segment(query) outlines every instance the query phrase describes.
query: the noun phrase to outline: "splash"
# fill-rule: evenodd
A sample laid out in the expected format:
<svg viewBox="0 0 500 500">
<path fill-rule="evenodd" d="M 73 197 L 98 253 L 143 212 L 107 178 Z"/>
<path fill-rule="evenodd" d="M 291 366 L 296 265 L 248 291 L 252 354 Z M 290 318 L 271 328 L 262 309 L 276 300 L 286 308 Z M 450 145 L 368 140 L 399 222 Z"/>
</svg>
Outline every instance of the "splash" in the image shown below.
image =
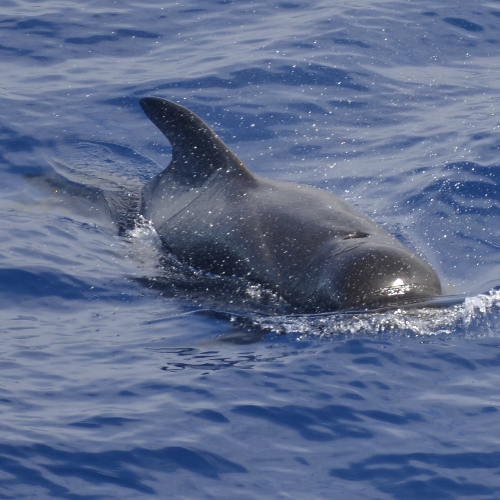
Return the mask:
<svg viewBox="0 0 500 500">
<path fill-rule="evenodd" d="M 395 336 L 399 335 L 412 336 L 462 335 L 469 337 L 500 337 L 500 290 L 494 289 L 486 293 L 462 299 L 450 298 L 447 305 L 447 297 L 441 298 L 439 302 L 426 307 L 404 308 L 386 311 L 343 312 L 315 315 L 297 315 L 261 318 L 254 317 L 255 326 L 280 334 L 294 334 L 304 338 L 312 336 L 322 338 L 359 334 Z"/>
<path fill-rule="evenodd" d="M 498 319 L 498 316 L 500 308 L 500 290 L 496 288 L 487 293 L 465 298 L 463 314 L 465 325 L 469 327 L 470 325 L 479 320 L 487 320 L 491 319 L 494 320 Z"/>
<path fill-rule="evenodd" d="M 127 257 L 136 262 L 140 267 L 148 273 L 156 273 L 160 266 L 160 262 L 162 255 L 162 245 L 161 240 L 153 226 L 152 222 L 147 220 L 140 214 L 134 221 L 134 226 L 125 233 L 124 238 L 126 242 L 130 244 L 128 250 Z"/>
<path fill-rule="evenodd" d="M 141 214 L 136 218 L 135 223 L 133 228 L 128 230 L 126 234 L 126 237 L 139 240 L 143 245 L 161 246 L 161 241 L 151 221 L 145 219 Z"/>
</svg>

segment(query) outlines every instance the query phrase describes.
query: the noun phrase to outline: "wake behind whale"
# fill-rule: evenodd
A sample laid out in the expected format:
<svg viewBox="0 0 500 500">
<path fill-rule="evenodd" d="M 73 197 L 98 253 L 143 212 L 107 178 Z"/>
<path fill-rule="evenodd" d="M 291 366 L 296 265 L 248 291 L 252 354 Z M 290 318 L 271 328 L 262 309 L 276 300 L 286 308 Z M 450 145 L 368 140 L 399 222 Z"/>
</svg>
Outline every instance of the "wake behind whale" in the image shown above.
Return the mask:
<svg viewBox="0 0 500 500">
<path fill-rule="evenodd" d="M 293 183 L 276 181 L 253 174 L 200 118 L 186 108 L 167 100 L 155 97 L 141 99 L 141 105 L 146 114 L 168 139 L 172 147 L 172 161 L 166 169 L 144 185 L 129 182 L 126 187 L 108 182 L 91 188 L 92 198 L 123 232 L 133 227 L 139 216 L 151 222 L 165 249 L 188 266 L 222 276 L 236 276 L 264 286 L 300 312 L 317 313 L 349 309 L 393 307 L 423 301 L 441 295 L 440 281 L 432 268 L 364 214 L 341 199 L 323 190 Z"/>
</svg>

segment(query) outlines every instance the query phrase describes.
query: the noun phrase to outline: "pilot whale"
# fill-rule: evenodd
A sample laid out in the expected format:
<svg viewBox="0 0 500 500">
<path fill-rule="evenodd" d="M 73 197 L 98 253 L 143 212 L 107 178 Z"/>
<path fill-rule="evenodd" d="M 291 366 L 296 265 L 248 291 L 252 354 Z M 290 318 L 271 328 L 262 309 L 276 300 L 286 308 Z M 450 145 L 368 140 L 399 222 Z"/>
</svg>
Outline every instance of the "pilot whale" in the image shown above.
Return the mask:
<svg viewBox="0 0 500 500">
<path fill-rule="evenodd" d="M 431 267 L 363 213 L 343 200 L 325 191 L 308 186 L 265 178 L 251 172 L 202 119 L 181 105 L 159 97 L 145 97 L 139 102 L 145 113 L 166 137 L 172 146 L 172 160 L 168 167 L 139 190 L 132 208 L 125 209 L 151 221 L 165 248 L 185 263 L 198 269 L 222 275 L 235 275 L 264 285 L 301 311 L 312 313 L 350 309 L 388 307 L 424 301 L 441 294 L 440 280 Z"/>
</svg>

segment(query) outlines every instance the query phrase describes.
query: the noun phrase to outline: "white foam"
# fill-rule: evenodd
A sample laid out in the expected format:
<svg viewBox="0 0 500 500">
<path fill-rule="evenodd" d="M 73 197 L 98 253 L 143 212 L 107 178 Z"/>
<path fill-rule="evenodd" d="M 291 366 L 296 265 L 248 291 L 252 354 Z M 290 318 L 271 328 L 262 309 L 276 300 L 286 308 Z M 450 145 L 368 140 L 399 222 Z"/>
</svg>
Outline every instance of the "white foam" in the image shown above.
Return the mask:
<svg viewBox="0 0 500 500">
<path fill-rule="evenodd" d="M 139 215 L 134 222 L 135 222 L 134 227 L 128 230 L 126 234 L 127 237 L 141 240 L 141 242 L 148 243 L 152 243 L 156 245 L 161 245 L 161 241 L 151 221 L 146 219 L 141 215 Z"/>
<path fill-rule="evenodd" d="M 430 307 L 418 309 L 400 309 L 382 312 L 346 313 L 338 313 L 315 315 L 262 317 L 254 319 L 255 325 L 279 334 L 297 334 L 303 337 L 313 337 L 325 338 L 345 335 L 366 334 L 371 335 L 380 334 L 414 336 L 459 335 L 465 335 L 469 337 L 500 337 L 500 290 L 491 290 L 490 292 L 466 298 L 463 303 L 447 307 Z"/>
<path fill-rule="evenodd" d="M 479 316 L 491 313 L 493 309 L 498 309 L 500 305 L 500 290 L 492 290 L 485 294 L 479 294 L 475 296 L 466 298 L 464 304 L 464 322 L 468 325 L 476 318 Z"/>
</svg>

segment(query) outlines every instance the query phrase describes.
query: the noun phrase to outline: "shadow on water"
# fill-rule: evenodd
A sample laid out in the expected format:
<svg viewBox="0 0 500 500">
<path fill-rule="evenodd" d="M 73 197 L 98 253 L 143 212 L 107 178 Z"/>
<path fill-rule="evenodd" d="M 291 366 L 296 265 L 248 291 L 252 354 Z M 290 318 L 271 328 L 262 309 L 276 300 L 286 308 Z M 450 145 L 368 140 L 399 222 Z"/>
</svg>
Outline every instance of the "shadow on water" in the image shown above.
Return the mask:
<svg viewBox="0 0 500 500">
<path fill-rule="evenodd" d="M 55 297 L 71 300 L 80 300 L 88 298 L 87 292 L 92 288 L 94 293 L 100 293 L 105 291 L 105 288 L 94 287 L 72 276 L 65 274 L 56 272 L 52 269 L 39 269 L 35 270 L 17 269 L 0 269 L 0 293 L 3 296 L 2 301 L 8 300 L 8 296 L 13 296 L 13 300 L 18 301 L 21 297 L 30 298 Z"/>
<path fill-rule="evenodd" d="M 466 31 L 473 32 L 482 32 L 484 29 L 484 27 L 476 23 L 467 20 L 462 18 L 447 17 L 442 20 L 451 25 L 462 29 Z"/>
<path fill-rule="evenodd" d="M 215 453 L 178 446 L 166 447 L 154 450 L 141 448 L 135 448 L 131 450 L 116 450 L 93 453 L 65 451 L 41 444 L 36 444 L 31 446 L 16 446 L 2 445 L 0 452 L 0 470 L 11 477 L 2 479 L 2 486 L 6 489 L 19 484 L 46 489 L 53 498 L 79 499 L 84 498 L 97 498 L 93 495 L 82 495 L 74 493 L 50 478 L 51 476 L 62 477 L 73 477 L 92 485 L 110 484 L 137 491 L 143 494 L 155 494 L 159 492 L 152 486 L 156 481 L 154 473 L 174 473 L 180 470 L 185 470 L 202 477 L 220 480 L 220 475 L 228 473 L 247 473 L 246 468 Z M 28 465 L 28 461 L 37 465 Z"/>
<path fill-rule="evenodd" d="M 285 351 L 281 352 L 271 351 L 269 353 L 249 352 L 241 352 L 237 351 L 233 353 L 223 352 L 213 348 L 202 349 L 191 347 L 182 347 L 178 348 L 150 348 L 148 349 L 162 355 L 166 358 L 166 362 L 160 369 L 166 372 L 179 372 L 185 370 L 203 371 L 202 375 L 227 369 L 236 368 L 240 370 L 251 370 L 260 364 L 280 362 L 297 355 L 300 350 Z M 307 347 L 302 344 L 301 349 Z"/>
<path fill-rule="evenodd" d="M 296 431 L 304 438 L 311 441 L 327 441 L 346 438 L 358 438 L 369 439 L 374 437 L 374 433 L 365 427 L 365 420 L 370 419 L 394 425 L 406 425 L 423 420 L 421 416 L 415 413 L 399 415 L 376 410 L 358 411 L 351 407 L 342 405 L 329 405 L 319 408 L 313 408 L 296 405 L 289 405 L 278 407 L 264 407 L 253 405 L 241 405 L 234 408 L 232 412 L 249 417 L 265 420 L 270 423 L 290 428 Z M 323 430 L 318 430 L 319 425 Z"/>
<path fill-rule="evenodd" d="M 423 498 L 435 500 L 453 500 L 459 497 L 478 497 L 497 498 L 499 488 L 473 482 L 464 477 L 468 472 L 473 474 L 477 469 L 496 470 L 500 467 L 500 452 L 483 453 L 468 452 L 462 453 L 439 454 L 433 453 L 421 453 L 374 455 L 365 460 L 352 464 L 347 468 L 336 468 L 330 470 L 330 476 L 349 481 L 369 481 L 380 491 L 390 495 L 394 498 L 404 500 L 419 500 Z M 446 477 L 448 471 L 462 469 L 464 474 L 455 480 Z"/>
<path fill-rule="evenodd" d="M 67 274 L 56 271 L 52 268 L 27 268 L 23 269 L 9 268 L 0 268 L 0 295 L 2 304 L 5 308 L 10 304 L 18 304 L 22 300 L 27 306 L 28 300 L 39 306 L 42 304 L 46 307 L 61 307 L 62 301 L 76 301 L 98 300 L 119 301 L 130 300 L 131 296 L 123 292 L 118 288 L 97 285 L 95 281 L 90 283 Z M 53 300 L 54 298 L 63 300 Z"/>
</svg>

